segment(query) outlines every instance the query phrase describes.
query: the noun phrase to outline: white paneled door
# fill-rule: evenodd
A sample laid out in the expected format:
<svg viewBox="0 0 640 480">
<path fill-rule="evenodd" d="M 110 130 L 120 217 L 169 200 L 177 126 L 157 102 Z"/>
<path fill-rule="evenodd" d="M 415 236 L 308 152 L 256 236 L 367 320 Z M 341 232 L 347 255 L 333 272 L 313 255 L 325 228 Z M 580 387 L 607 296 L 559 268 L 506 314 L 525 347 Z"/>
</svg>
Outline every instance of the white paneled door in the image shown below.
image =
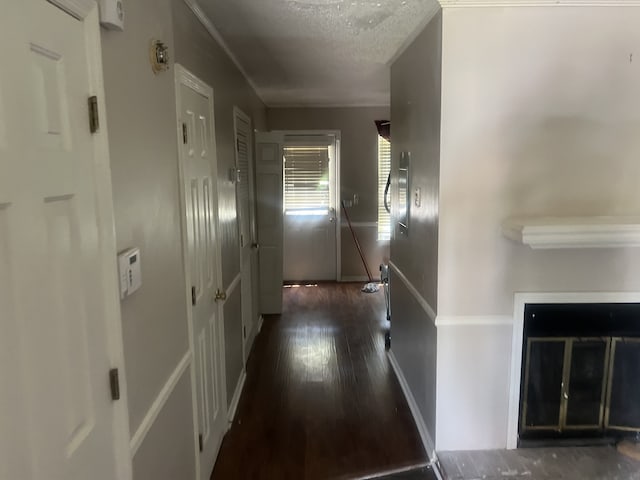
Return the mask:
<svg viewBox="0 0 640 480">
<path fill-rule="evenodd" d="M 337 173 L 338 143 L 337 134 L 287 134 L 285 138 L 283 153 L 284 159 L 284 280 L 293 282 L 308 281 L 337 281 L 337 239 L 336 235 L 337 197 Z"/>
<path fill-rule="evenodd" d="M 88 119 L 88 99 L 96 94 L 99 107 L 104 107 L 101 77 L 99 34 L 97 7 L 93 2 L 73 1 L 66 11 L 42 0 L 4 1 L 0 22 L 0 229 L 0 478 L 10 480 L 99 480 L 127 479 L 131 476 L 125 399 L 112 400 L 109 371 L 122 365 L 122 340 L 120 331 L 113 215 L 104 108 L 100 116 L 100 128 L 92 135 Z"/>
<path fill-rule="evenodd" d="M 213 103 L 213 92 L 211 88 L 180 66 L 176 64 L 176 76 L 178 127 L 180 150 L 179 156 L 184 208 L 183 227 L 185 266 L 188 299 L 191 305 L 189 312 L 192 338 L 194 391 L 196 400 L 198 447 L 200 451 L 200 466 L 201 478 L 208 478 L 211 474 L 222 439 L 227 429 L 226 394 L 224 376 L 224 327 L 221 304 L 225 296 L 218 289 L 221 284 L 220 249 L 216 238 L 217 222 L 216 149 L 214 130 Z"/>
</svg>

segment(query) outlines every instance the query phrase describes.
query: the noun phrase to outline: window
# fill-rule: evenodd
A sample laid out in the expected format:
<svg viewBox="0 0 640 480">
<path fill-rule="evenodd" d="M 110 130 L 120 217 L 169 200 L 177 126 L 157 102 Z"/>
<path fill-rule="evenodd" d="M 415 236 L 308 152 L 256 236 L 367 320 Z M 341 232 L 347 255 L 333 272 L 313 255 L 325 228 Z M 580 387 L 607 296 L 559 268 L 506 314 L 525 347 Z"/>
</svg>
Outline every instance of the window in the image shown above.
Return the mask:
<svg viewBox="0 0 640 480">
<path fill-rule="evenodd" d="M 391 145 L 389 141 L 378 135 L 378 240 L 390 240 L 391 227 L 390 215 L 386 210 L 384 204 L 384 193 L 390 171 L 391 163 Z"/>
<path fill-rule="evenodd" d="M 284 209 L 286 215 L 328 215 L 330 206 L 329 146 L 297 146 L 284 148 Z"/>
</svg>

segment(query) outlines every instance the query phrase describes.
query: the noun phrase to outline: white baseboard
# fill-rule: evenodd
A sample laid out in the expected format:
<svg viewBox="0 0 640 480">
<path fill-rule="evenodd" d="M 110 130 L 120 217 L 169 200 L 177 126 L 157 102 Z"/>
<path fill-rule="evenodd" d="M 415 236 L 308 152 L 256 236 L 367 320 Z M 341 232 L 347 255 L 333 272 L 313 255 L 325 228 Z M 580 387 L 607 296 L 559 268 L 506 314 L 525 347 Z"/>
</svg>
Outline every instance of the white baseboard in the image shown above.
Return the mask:
<svg viewBox="0 0 640 480">
<path fill-rule="evenodd" d="M 191 363 L 192 357 L 191 352 L 187 351 L 172 373 L 147 412 L 138 428 L 132 436 L 130 440 L 130 445 L 131 457 L 135 456 L 137 451 L 162 410 L 162 409 L 171 395 L 180 379 Z"/>
<path fill-rule="evenodd" d="M 435 311 L 428 302 L 420 293 L 414 286 L 411 282 L 399 268 L 391 261 L 389 261 L 389 266 L 392 271 L 397 275 L 404 285 L 431 320 L 435 324 L 437 316 Z"/>
<path fill-rule="evenodd" d="M 427 428 L 421 413 L 420 412 L 414 397 L 410 389 L 406 379 L 398 363 L 393 351 L 388 351 L 388 357 L 401 387 L 408 404 L 421 438 L 424 447 L 431 462 L 432 462 L 436 459 L 435 452 L 435 444 L 430 435 Z"/>
<path fill-rule="evenodd" d="M 231 401 L 228 412 L 228 422 L 232 423 L 234 419 L 245 382 L 246 378 L 246 370 L 243 368 Z"/>
</svg>

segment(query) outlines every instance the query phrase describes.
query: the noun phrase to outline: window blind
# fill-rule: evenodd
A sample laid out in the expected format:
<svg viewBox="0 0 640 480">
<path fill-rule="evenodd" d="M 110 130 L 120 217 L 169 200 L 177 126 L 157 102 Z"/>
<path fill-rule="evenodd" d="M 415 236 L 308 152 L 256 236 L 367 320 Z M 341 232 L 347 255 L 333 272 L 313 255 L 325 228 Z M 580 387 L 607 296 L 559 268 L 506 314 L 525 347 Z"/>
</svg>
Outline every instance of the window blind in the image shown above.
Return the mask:
<svg viewBox="0 0 640 480">
<path fill-rule="evenodd" d="M 289 215 L 328 215 L 330 204 L 329 171 L 329 152 L 328 147 L 320 146 L 312 147 L 284 147 L 284 205 L 285 213 Z"/>
<path fill-rule="evenodd" d="M 384 206 L 384 193 L 391 166 L 391 145 L 389 141 L 384 139 L 382 136 L 378 136 L 378 240 L 390 240 L 391 226 L 390 215 L 386 210 Z M 387 200 L 390 201 L 390 195 Z"/>
</svg>

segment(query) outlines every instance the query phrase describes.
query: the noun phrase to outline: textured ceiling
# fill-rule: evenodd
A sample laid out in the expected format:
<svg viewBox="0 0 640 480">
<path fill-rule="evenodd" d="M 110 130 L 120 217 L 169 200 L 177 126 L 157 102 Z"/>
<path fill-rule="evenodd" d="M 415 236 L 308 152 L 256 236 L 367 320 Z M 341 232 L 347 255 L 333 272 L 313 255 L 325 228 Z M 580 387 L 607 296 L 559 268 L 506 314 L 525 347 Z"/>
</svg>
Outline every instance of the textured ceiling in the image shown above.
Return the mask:
<svg viewBox="0 0 640 480">
<path fill-rule="evenodd" d="M 410 38 L 415 35 L 432 15 L 437 5 L 435 0 L 201 0 L 199 4 L 211 21 L 263 101 L 269 106 L 322 106 L 389 105 L 389 63 Z"/>
</svg>

